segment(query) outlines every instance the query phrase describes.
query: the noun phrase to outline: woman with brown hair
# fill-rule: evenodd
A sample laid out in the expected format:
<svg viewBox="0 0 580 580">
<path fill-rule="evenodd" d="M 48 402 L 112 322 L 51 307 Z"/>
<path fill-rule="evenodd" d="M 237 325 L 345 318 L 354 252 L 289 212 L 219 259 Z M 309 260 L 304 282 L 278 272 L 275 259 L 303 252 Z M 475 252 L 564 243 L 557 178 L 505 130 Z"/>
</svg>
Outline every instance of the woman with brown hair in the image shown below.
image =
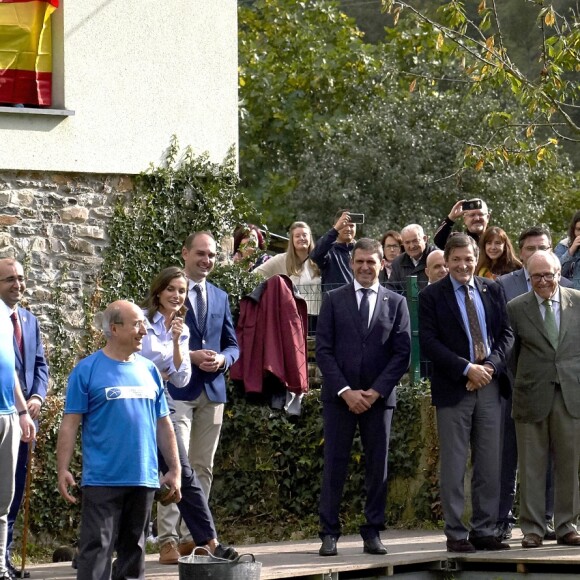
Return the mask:
<svg viewBox="0 0 580 580">
<path fill-rule="evenodd" d="M 496 226 L 493 226 L 486 229 L 481 238 L 479 244 L 479 259 L 475 270 L 478 276 L 494 279 L 504 274 L 510 273 L 521 268 L 522 264 L 516 256 L 512 244 L 504 230 Z"/>
<path fill-rule="evenodd" d="M 266 262 L 271 257 L 264 253 L 266 248 L 264 237 L 259 228 L 253 224 L 247 224 L 236 228 L 233 237 L 233 254 L 232 258 L 234 263 L 244 260 L 248 260 L 248 271 L 252 271 Z M 256 257 L 258 250 L 261 254 Z"/>
<path fill-rule="evenodd" d="M 157 366 L 165 383 L 169 381 L 177 388 L 182 388 L 188 385 L 191 377 L 191 364 L 189 354 L 189 329 L 184 323 L 186 309 L 185 302 L 188 290 L 188 280 L 184 271 L 177 267 L 168 267 L 161 271 L 152 282 L 148 295 L 143 305 L 147 335 L 143 337 L 141 355 L 150 360 Z M 182 499 L 177 506 L 189 532 L 182 528 L 178 531 L 175 526 L 177 519 L 172 513 L 172 506 L 162 503 L 158 504 L 158 520 L 160 555 L 159 562 L 163 564 L 177 564 L 179 557 L 190 554 L 195 546 L 203 546 L 211 553 L 221 558 L 230 559 L 237 557 L 237 552 L 233 548 L 219 544 L 211 512 L 195 471 L 190 466 L 186 451 L 179 437 L 177 442 L 181 467 L 181 484 Z M 173 419 L 175 410 L 173 401 L 166 391 L 168 405 Z M 159 464 L 162 472 L 166 467 L 163 456 L 159 453 Z M 177 539 L 181 532 L 187 533 L 178 544 Z"/>
</svg>

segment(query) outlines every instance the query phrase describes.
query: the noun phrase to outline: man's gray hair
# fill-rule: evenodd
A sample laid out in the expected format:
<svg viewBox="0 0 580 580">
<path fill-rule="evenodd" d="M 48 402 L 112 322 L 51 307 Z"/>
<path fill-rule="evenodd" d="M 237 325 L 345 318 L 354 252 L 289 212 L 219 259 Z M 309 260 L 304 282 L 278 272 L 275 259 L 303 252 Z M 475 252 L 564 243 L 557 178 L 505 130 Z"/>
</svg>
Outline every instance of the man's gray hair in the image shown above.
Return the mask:
<svg viewBox="0 0 580 580">
<path fill-rule="evenodd" d="M 527 269 L 529 273 L 531 265 L 536 260 L 542 258 L 546 259 L 554 268 L 556 272 L 561 272 L 561 263 L 558 257 L 550 250 L 547 251 L 543 250 L 538 250 L 528 258 L 527 265 Z"/>
<path fill-rule="evenodd" d="M 111 305 L 106 308 L 104 312 L 100 313 L 100 316 L 95 316 L 95 322 L 97 326 L 101 329 L 106 338 L 110 338 L 112 336 L 111 329 L 111 324 L 122 324 L 123 320 L 120 307 Z"/>
<path fill-rule="evenodd" d="M 425 234 L 422 226 L 418 224 L 410 224 L 406 226 L 401 230 L 401 236 L 402 236 L 409 232 L 417 232 L 421 238 L 425 235 Z"/>
</svg>

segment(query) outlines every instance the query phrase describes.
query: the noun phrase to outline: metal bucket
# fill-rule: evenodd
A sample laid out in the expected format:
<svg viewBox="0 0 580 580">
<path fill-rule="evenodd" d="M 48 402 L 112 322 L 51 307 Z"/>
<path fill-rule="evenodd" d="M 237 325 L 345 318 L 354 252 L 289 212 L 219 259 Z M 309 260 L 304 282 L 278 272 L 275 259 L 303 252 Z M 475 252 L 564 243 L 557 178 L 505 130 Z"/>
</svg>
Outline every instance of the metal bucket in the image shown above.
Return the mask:
<svg viewBox="0 0 580 580">
<path fill-rule="evenodd" d="M 204 580 L 208 579 L 217 580 L 259 580 L 261 571 L 262 564 L 256 561 L 253 554 L 243 554 L 232 560 L 227 560 L 218 558 L 207 552 L 207 555 L 192 554 L 192 555 L 179 558 L 178 562 L 179 580 Z"/>
</svg>

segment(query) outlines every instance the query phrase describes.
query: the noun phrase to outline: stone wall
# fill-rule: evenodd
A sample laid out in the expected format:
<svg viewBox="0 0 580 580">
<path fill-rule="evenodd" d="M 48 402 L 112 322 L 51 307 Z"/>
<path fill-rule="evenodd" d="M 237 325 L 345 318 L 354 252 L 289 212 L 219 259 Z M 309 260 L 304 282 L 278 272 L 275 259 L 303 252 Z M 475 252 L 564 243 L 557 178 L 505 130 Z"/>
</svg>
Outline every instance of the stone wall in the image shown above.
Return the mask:
<svg viewBox="0 0 580 580">
<path fill-rule="evenodd" d="M 55 289 L 62 289 L 61 312 L 65 329 L 72 337 L 80 335 L 83 327 L 83 300 L 94 292 L 99 275 L 104 251 L 108 243 L 107 225 L 117 200 L 127 199 L 133 190 L 132 176 L 61 173 L 18 172 L 0 172 L 0 257 L 14 257 L 24 264 L 27 279 L 26 304 L 39 319 L 46 339 L 54 329 Z"/>
</svg>

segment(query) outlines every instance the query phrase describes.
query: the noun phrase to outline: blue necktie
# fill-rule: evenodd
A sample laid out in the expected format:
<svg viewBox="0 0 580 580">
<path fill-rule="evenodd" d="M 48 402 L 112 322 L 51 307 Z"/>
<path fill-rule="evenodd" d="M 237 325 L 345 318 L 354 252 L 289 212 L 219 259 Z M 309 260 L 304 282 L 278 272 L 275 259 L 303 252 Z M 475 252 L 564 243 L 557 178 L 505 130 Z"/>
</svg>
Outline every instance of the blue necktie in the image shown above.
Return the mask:
<svg viewBox="0 0 580 580">
<path fill-rule="evenodd" d="M 367 330 L 369 325 L 369 299 L 368 294 L 370 290 L 366 288 L 361 288 L 362 296 L 360 303 L 359 310 L 363 332 Z"/>
<path fill-rule="evenodd" d="M 197 319 L 198 325 L 201 335 L 203 335 L 205 330 L 207 314 L 207 306 L 205 302 L 201 285 L 195 283 L 194 290 L 197 294 L 196 299 Z"/>
</svg>

